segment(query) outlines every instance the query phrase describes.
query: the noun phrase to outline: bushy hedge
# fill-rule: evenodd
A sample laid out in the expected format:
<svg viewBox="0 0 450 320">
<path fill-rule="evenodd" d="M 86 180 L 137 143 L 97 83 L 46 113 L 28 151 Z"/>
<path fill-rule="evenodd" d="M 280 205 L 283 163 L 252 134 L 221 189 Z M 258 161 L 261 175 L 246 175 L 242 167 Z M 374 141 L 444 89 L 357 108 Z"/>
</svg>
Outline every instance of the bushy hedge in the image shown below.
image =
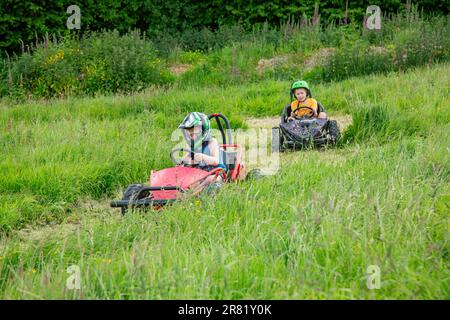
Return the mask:
<svg viewBox="0 0 450 320">
<path fill-rule="evenodd" d="M 31 52 L 26 52 L 19 56 L 4 61 L 0 91 L 0 95 L 8 95 L 16 97 L 61 97 L 73 94 L 84 94 L 138 91 L 150 85 L 163 85 L 172 81 L 173 77 L 166 68 L 164 63 L 156 55 L 153 45 L 136 31 L 120 36 L 116 30 L 112 32 L 91 33 L 80 39 L 69 37 L 54 42 L 47 39 Z"/>
<path fill-rule="evenodd" d="M 46 33 L 55 34 L 67 32 L 66 21 L 69 16 L 66 12 L 68 5 L 78 5 L 81 10 L 81 33 L 89 30 L 98 31 L 105 29 L 115 29 L 122 33 L 126 33 L 130 29 L 138 28 L 150 35 L 152 39 L 169 36 L 183 43 L 185 38 L 189 38 L 189 33 L 210 29 L 215 30 L 221 25 L 234 26 L 240 21 L 247 30 L 267 22 L 271 27 L 275 27 L 291 18 L 300 18 L 304 15 L 312 17 L 316 3 L 318 7 L 318 13 L 322 22 L 343 20 L 345 13 L 347 0 L 331 0 L 327 1 L 309 0 L 296 1 L 288 0 L 273 1 L 217 0 L 206 2 L 191 0 L 146 1 L 136 0 L 99 1 L 77 0 L 68 2 L 63 0 L 43 1 L 31 1 L 1 0 L 0 5 L 0 55 L 3 55 L 5 50 L 11 52 L 20 52 L 22 42 L 29 45 L 36 41 L 36 36 L 42 38 Z M 384 14 L 396 12 L 405 8 L 405 1 L 397 0 L 353 0 L 348 2 L 348 20 L 360 23 L 369 5 L 379 5 Z M 427 0 L 413 1 L 426 12 L 437 12 L 447 14 L 449 8 L 445 1 Z M 195 41 L 189 40 L 195 46 L 187 48 L 194 51 L 198 46 Z"/>
<path fill-rule="evenodd" d="M 287 24 L 278 29 L 269 28 L 255 31 L 245 40 L 233 43 L 208 54 L 198 63 L 194 63 L 188 71 L 182 75 L 182 84 L 192 86 L 217 84 L 222 85 L 243 83 L 265 79 L 290 80 L 301 78 L 315 82 L 339 81 L 350 77 L 406 70 L 413 67 L 446 61 L 450 61 L 450 30 L 448 18 L 444 16 L 426 17 L 415 11 L 396 15 L 383 21 L 382 30 L 367 30 L 356 24 L 338 26 L 322 24 L 314 26 L 310 24 L 302 27 L 295 23 Z"/>
<path fill-rule="evenodd" d="M 156 45 L 138 32 L 129 32 L 121 37 L 118 31 L 86 34 L 79 39 L 73 36 L 62 37 L 58 42 L 47 38 L 30 52 L 26 52 L 18 57 L 4 59 L 0 67 L 0 96 L 25 97 L 57 97 L 72 94 L 114 93 L 138 91 L 151 85 L 165 85 L 175 81 L 182 87 L 239 84 L 266 79 L 290 80 L 300 78 L 314 82 L 343 80 L 349 77 L 403 70 L 416 66 L 450 60 L 450 34 L 449 21 L 446 16 L 426 17 L 413 10 L 385 19 L 380 31 L 366 30 L 359 24 L 338 25 L 321 23 L 313 26 L 310 19 L 298 21 L 290 20 L 276 29 L 266 24 L 249 32 L 240 25 L 229 27 L 224 26 L 215 31 L 205 29 L 186 37 L 181 45 L 168 36 Z M 195 46 L 195 51 L 186 50 Z M 168 65 L 174 68 L 168 71 Z"/>
<path fill-rule="evenodd" d="M 343 46 L 328 60 L 316 75 L 321 80 L 327 81 L 334 80 L 338 81 L 353 76 L 404 70 L 417 66 L 450 60 L 450 30 L 448 20 L 442 16 L 427 20 L 421 19 L 393 21 L 384 26 L 383 34 L 369 33 L 365 31 L 361 38 L 351 44 Z"/>
</svg>

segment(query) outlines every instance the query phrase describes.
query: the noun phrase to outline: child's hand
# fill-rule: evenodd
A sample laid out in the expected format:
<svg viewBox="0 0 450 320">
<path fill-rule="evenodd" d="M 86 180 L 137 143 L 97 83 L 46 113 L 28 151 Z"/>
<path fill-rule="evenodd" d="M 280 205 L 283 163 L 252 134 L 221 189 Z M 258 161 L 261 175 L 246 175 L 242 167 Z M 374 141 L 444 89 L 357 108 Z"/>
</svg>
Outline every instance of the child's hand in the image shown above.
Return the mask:
<svg viewBox="0 0 450 320">
<path fill-rule="evenodd" d="M 195 153 L 194 156 L 194 160 L 197 164 L 198 163 L 203 161 L 203 154 L 201 153 Z"/>
<path fill-rule="evenodd" d="M 191 160 L 190 156 L 186 156 L 182 158 L 181 163 L 182 164 L 191 164 Z"/>
<path fill-rule="evenodd" d="M 327 119 L 327 114 L 324 112 L 320 112 L 317 117 L 321 119 Z"/>
</svg>

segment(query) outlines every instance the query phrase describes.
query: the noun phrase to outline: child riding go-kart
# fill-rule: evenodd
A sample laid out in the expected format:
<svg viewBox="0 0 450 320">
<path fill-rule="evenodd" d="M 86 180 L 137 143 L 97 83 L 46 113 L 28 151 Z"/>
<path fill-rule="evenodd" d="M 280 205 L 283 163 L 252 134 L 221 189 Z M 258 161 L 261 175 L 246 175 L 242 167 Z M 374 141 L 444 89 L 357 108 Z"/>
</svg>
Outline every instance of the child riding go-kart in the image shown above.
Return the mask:
<svg viewBox="0 0 450 320">
<path fill-rule="evenodd" d="M 340 137 L 340 132 L 336 121 L 328 119 L 325 110 L 321 104 L 312 98 L 311 91 L 306 81 L 295 81 L 291 87 L 291 100 L 295 97 L 294 101 L 286 106 L 282 111 L 281 122 L 280 126 L 273 128 L 272 145 L 277 146 L 280 151 L 291 149 L 303 148 L 309 146 L 335 145 Z"/>
<path fill-rule="evenodd" d="M 202 193 L 209 193 L 219 187 L 226 182 L 233 182 L 247 178 L 244 166 L 241 161 L 242 149 L 240 145 L 232 143 L 230 124 L 227 118 L 221 114 L 212 114 L 208 116 L 198 112 L 192 112 L 187 116 L 179 127 L 183 132 L 185 138 L 191 148 L 180 148 L 172 150 L 170 156 L 175 166 L 157 171 L 151 172 L 149 185 L 137 184 L 132 184 L 125 189 L 121 200 L 113 200 L 110 205 L 114 207 L 120 207 L 123 215 L 128 208 L 151 206 L 155 208 L 160 208 L 166 204 L 179 199 L 188 194 L 196 195 Z M 217 125 L 222 137 L 222 144 L 218 144 L 211 134 L 211 126 L 210 121 L 213 117 L 216 121 Z M 175 156 L 183 151 L 188 154 L 180 159 Z M 221 119 L 225 126 L 225 130 L 223 125 Z"/>
</svg>

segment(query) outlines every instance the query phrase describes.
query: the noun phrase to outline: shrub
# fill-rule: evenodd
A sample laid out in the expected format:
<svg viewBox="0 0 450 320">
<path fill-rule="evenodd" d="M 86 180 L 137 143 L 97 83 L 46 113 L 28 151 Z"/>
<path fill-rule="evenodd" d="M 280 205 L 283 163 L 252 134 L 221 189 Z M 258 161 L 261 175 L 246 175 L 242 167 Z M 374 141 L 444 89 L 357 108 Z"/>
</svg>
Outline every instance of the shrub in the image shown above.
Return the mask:
<svg viewBox="0 0 450 320">
<path fill-rule="evenodd" d="M 363 31 L 363 36 L 360 40 L 351 42 L 351 45 L 342 46 L 321 68 L 322 72 L 321 78 L 325 81 L 337 80 L 338 81 L 349 77 L 403 70 L 417 66 L 450 60 L 450 30 L 447 19 L 443 17 L 436 17 L 428 19 L 422 18 L 409 21 L 401 17 L 387 22 L 382 26 L 388 30 L 379 35 L 376 41 L 371 41 L 367 31 Z M 377 44 L 383 46 L 373 46 L 371 42 Z"/>
<path fill-rule="evenodd" d="M 63 38 L 58 42 L 53 43 L 46 40 L 33 51 L 24 53 L 20 56 L 9 60 L 6 64 L 2 76 L 3 83 L 7 83 L 7 87 L 19 97 L 29 96 L 42 97 L 62 97 L 71 94 L 88 94 L 114 92 L 127 92 L 138 91 L 150 85 L 162 85 L 173 81 L 173 77 L 166 68 L 164 63 L 157 57 L 152 44 L 137 32 L 131 32 L 121 37 L 117 31 L 110 32 L 91 33 L 79 40 L 72 38 Z M 3 95 L 6 90 L 2 89 Z"/>
</svg>

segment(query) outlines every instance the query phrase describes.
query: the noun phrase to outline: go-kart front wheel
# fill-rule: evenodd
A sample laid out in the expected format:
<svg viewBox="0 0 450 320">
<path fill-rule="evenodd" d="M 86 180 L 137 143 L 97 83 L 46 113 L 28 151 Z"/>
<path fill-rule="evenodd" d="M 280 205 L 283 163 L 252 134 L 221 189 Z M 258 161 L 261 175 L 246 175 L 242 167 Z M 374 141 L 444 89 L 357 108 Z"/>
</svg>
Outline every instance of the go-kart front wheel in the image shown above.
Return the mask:
<svg viewBox="0 0 450 320">
<path fill-rule="evenodd" d="M 135 198 L 138 194 L 141 189 L 142 189 L 143 185 L 141 184 L 132 184 L 128 186 L 123 193 L 122 201 L 123 200 L 130 200 Z M 125 215 L 128 209 L 127 207 L 121 207 L 121 211 L 122 215 Z"/>
<path fill-rule="evenodd" d="M 328 133 L 330 138 L 330 142 L 332 145 L 336 145 L 340 137 L 340 131 L 336 120 L 330 120 L 328 123 Z"/>
<path fill-rule="evenodd" d="M 208 185 L 201 191 L 201 195 L 213 196 L 215 194 L 220 190 L 225 183 L 222 181 L 215 181 Z"/>
<path fill-rule="evenodd" d="M 259 169 L 253 169 L 249 171 L 246 177 L 246 180 L 257 180 L 264 177 L 265 176 L 261 170 Z"/>
</svg>

